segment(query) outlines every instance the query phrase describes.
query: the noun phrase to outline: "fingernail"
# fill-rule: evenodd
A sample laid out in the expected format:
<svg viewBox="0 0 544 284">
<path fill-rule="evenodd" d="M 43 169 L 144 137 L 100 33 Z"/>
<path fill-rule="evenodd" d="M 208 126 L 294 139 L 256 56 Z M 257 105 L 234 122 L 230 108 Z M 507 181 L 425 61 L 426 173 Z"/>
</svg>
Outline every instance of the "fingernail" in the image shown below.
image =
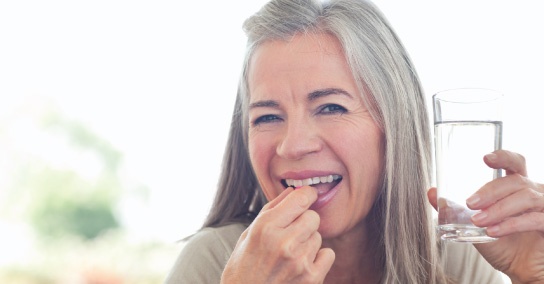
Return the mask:
<svg viewBox="0 0 544 284">
<path fill-rule="evenodd" d="M 473 207 L 477 206 L 480 201 L 480 198 L 478 194 L 475 194 L 468 198 L 466 202 L 469 207 Z"/>
<path fill-rule="evenodd" d="M 494 162 L 497 160 L 497 155 L 494 153 L 490 153 L 486 155 L 486 157 L 489 161 Z"/>
<path fill-rule="evenodd" d="M 494 225 L 494 226 L 487 227 L 486 230 L 488 234 L 493 235 L 497 235 L 499 233 L 499 229 L 500 230 L 498 225 Z"/>
<path fill-rule="evenodd" d="M 477 222 L 483 220 L 487 217 L 487 213 L 483 212 L 480 212 L 472 216 L 472 220 Z"/>
</svg>

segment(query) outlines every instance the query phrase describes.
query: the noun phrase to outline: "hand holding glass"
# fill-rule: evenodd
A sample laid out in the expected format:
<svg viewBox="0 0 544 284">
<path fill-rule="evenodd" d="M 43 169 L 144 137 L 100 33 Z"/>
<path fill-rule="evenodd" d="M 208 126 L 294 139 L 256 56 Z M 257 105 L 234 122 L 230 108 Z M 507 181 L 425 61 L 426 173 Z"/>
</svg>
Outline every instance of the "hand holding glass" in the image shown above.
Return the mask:
<svg viewBox="0 0 544 284">
<path fill-rule="evenodd" d="M 502 127 L 501 108 L 502 94 L 493 90 L 483 89 L 454 89 L 437 93 L 433 97 L 435 136 L 436 177 L 437 185 L 439 230 L 442 239 L 447 241 L 477 243 L 488 242 L 497 239 L 487 236 L 485 229 L 475 226 L 470 217 L 478 212 L 467 208 L 466 200 L 481 187 L 493 179 L 501 176 L 501 170 L 490 169 L 483 161 L 483 156 L 501 148 L 502 138 Z"/>
</svg>

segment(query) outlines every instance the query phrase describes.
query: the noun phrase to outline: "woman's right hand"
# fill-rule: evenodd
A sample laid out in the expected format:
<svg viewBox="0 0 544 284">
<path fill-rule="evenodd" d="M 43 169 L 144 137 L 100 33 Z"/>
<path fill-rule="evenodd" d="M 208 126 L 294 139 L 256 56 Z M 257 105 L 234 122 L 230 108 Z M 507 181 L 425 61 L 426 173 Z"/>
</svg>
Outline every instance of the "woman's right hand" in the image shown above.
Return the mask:
<svg viewBox="0 0 544 284">
<path fill-rule="evenodd" d="M 319 215 L 309 208 L 317 198 L 317 191 L 308 185 L 297 189 L 287 188 L 277 197 L 265 205 L 252 223 L 242 234 L 223 272 L 221 282 L 225 284 L 230 283 L 322 283 L 334 262 L 335 254 L 330 248 L 321 248 L 322 240 L 318 231 L 320 220 Z"/>
</svg>

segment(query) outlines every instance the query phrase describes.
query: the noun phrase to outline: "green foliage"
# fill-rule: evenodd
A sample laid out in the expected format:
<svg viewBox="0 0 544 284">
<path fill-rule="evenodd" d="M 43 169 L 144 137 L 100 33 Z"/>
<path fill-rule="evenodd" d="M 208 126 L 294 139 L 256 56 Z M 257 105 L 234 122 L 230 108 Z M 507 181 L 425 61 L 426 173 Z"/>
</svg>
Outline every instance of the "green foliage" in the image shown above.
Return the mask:
<svg viewBox="0 0 544 284">
<path fill-rule="evenodd" d="M 105 173 L 116 173 L 122 159 L 122 154 L 117 150 L 108 142 L 93 132 L 83 124 L 77 121 L 70 120 L 63 117 L 59 114 L 54 112 L 49 112 L 42 118 L 42 124 L 46 130 L 58 132 L 61 135 L 65 135 L 71 142 L 75 146 L 83 150 L 91 150 L 101 159 L 105 167 Z"/>
<path fill-rule="evenodd" d="M 162 282 L 179 251 L 175 244 L 135 241 L 118 221 L 116 208 L 121 199 L 128 194 L 135 194 L 144 199 L 150 191 L 146 186 L 140 185 L 127 191 L 119 173 L 123 156 L 113 145 L 82 123 L 65 117 L 48 104 L 42 110 L 31 105 L 30 112 L 17 112 L 16 119 L 4 123 L 0 116 L 0 160 L 0 170 L 9 169 L 0 176 L 0 196 L 0 219 L 14 219 L 33 228 L 30 232 L 23 230 L 19 232 L 24 245 L 20 248 L 14 244 L 12 263 L 0 263 L 0 283 L 38 284 L 61 283 L 116 283 L 157 284 Z M 0 251 L 4 255 L 11 252 Z"/>
<path fill-rule="evenodd" d="M 44 272 L 36 269 L 32 269 L 17 267 L 9 269 L 4 269 L 4 271 L 0 271 L 0 279 L 1 283 L 20 284 L 52 284 L 56 283 L 53 278 L 49 276 Z"/>
<path fill-rule="evenodd" d="M 76 153 L 75 157 L 85 154 L 92 157 L 99 162 L 100 173 L 90 178 L 82 176 L 78 170 L 68 166 L 60 167 L 53 161 L 34 156 L 21 163 L 17 172 L 13 191 L 24 193 L 20 196 L 26 196 L 26 207 L 25 214 L 31 224 L 40 235 L 48 238 L 69 235 L 79 236 L 85 239 L 92 239 L 109 230 L 120 227 L 115 215 L 115 207 L 122 194 L 122 185 L 117 173 L 122 157 L 120 152 L 81 123 L 67 119 L 57 113 L 49 112 L 37 125 L 41 125 L 39 129 L 43 134 L 59 138 L 56 142 L 67 141 L 67 147 L 58 147 L 65 151 L 64 155 Z M 74 164 L 83 163 L 87 161 L 75 161 Z"/>
<path fill-rule="evenodd" d="M 89 239 L 95 238 L 102 232 L 119 226 L 114 214 L 113 208 L 117 199 L 113 193 L 117 188 L 114 181 L 103 181 L 96 183 L 90 183 L 71 171 L 61 171 L 45 167 L 39 172 L 34 174 L 29 181 L 28 187 L 32 189 L 36 196 L 30 204 L 29 212 L 31 222 L 40 233 L 47 237 L 59 237 L 65 235 L 77 235 Z"/>
</svg>

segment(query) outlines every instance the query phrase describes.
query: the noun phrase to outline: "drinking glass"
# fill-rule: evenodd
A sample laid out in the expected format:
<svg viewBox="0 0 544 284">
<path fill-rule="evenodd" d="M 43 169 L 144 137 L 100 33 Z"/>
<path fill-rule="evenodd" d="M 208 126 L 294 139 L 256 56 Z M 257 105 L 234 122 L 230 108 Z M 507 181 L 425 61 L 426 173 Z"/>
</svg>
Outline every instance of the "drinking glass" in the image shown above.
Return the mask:
<svg viewBox="0 0 544 284">
<path fill-rule="evenodd" d="M 469 209 L 466 204 L 466 199 L 488 182 L 502 175 L 502 171 L 490 168 L 483 162 L 483 156 L 501 148 L 502 140 L 502 130 L 501 103 L 503 96 L 500 92 L 488 89 L 464 88 L 462 89 L 452 89 L 436 93 L 433 97 L 434 129 L 436 172 L 436 181 L 438 200 L 438 214 L 439 232 L 443 240 L 458 242 L 478 243 L 494 241 L 495 238 L 487 236 L 485 228 L 477 227 L 472 223 L 471 218 L 477 211 Z"/>
</svg>

